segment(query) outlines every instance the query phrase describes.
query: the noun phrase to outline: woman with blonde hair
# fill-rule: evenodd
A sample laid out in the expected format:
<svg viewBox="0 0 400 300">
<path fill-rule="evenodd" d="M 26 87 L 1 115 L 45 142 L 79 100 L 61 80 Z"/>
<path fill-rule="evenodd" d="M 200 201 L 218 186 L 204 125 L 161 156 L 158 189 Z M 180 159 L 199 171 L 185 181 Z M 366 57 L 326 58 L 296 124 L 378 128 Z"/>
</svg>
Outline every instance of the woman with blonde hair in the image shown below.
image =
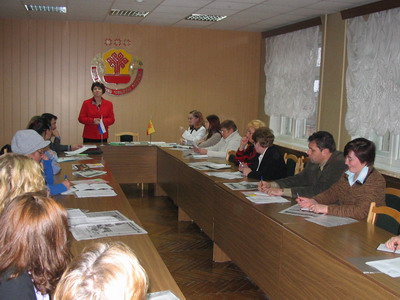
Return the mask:
<svg viewBox="0 0 400 300">
<path fill-rule="evenodd" d="M 36 161 L 26 156 L 12 153 L 8 153 L 0 156 L 0 213 L 6 204 L 6 202 L 21 194 L 28 192 L 42 192 L 45 196 L 47 193 L 46 186 L 40 165 Z"/>
<path fill-rule="evenodd" d="M 67 213 L 64 207 L 53 199 L 46 197 L 39 193 L 25 193 L 9 201 L 0 215 L 0 299 L 49 299 L 48 295 L 54 292 L 57 283 L 68 264 L 71 256 L 67 241 Z"/>
<path fill-rule="evenodd" d="M 146 274 L 135 255 L 129 247 L 120 242 L 110 243 L 97 243 L 86 248 L 83 253 L 72 261 L 63 275 L 57 287 L 54 297 L 55 300 L 101 300 L 124 299 L 136 300 L 145 299 L 148 286 L 148 279 Z"/>
<path fill-rule="evenodd" d="M 253 161 L 257 154 L 257 152 L 254 147 L 254 141 L 252 137 L 255 131 L 261 127 L 265 127 L 266 126 L 264 122 L 260 120 L 251 120 L 247 125 L 246 135 L 242 137 L 239 147 L 236 153 L 235 160 L 235 164 L 239 164 L 243 167 L 247 166 L 250 167 Z"/>
</svg>

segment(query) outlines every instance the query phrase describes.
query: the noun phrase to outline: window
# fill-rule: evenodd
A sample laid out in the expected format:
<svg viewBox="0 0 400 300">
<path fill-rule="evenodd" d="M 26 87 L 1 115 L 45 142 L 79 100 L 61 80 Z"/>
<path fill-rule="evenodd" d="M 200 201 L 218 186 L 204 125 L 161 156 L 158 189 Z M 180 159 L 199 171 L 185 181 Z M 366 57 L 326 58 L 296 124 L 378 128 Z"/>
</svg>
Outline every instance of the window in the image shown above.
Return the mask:
<svg viewBox="0 0 400 300">
<path fill-rule="evenodd" d="M 375 165 L 377 168 L 386 170 L 394 172 L 398 172 L 400 167 L 400 135 L 395 135 L 388 133 L 384 134 L 386 135 L 381 136 L 374 134 L 366 137 L 375 143 L 376 147 L 376 152 Z"/>
</svg>

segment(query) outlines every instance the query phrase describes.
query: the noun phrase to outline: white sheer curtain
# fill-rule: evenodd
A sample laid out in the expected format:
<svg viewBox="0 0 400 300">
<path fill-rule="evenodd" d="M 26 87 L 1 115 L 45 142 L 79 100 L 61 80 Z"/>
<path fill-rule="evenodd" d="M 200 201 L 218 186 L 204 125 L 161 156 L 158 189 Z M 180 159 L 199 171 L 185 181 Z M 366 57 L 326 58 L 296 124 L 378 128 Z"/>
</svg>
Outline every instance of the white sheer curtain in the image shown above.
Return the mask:
<svg viewBox="0 0 400 300">
<path fill-rule="evenodd" d="M 372 134 L 383 135 L 387 132 L 400 135 L 400 9 L 393 9 L 387 11 L 371 14 L 366 21 L 364 17 L 353 18 L 348 21 L 347 38 L 348 65 L 346 79 L 348 106 L 346 117 L 346 127 L 351 136 L 368 136 Z"/>
<path fill-rule="evenodd" d="M 265 67 L 266 81 L 265 112 L 267 115 L 284 116 L 291 118 L 306 119 L 315 112 L 317 100 L 317 93 L 314 93 L 314 88 L 315 72 L 318 56 L 318 44 L 319 26 L 293 32 L 286 34 L 268 38 L 266 42 L 266 63 Z"/>
</svg>

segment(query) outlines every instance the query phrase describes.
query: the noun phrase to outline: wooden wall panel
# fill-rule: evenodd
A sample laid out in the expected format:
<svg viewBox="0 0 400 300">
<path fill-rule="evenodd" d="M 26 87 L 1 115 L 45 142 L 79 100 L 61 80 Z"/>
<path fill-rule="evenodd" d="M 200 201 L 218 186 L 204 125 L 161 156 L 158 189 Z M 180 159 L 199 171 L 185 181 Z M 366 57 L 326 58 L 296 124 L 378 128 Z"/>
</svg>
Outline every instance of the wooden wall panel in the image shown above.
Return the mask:
<svg viewBox="0 0 400 300">
<path fill-rule="evenodd" d="M 248 121 L 258 116 L 260 53 L 261 34 L 257 33 L 213 30 L 102 23 L 32 20 L 18 20 L 0 19 L 0 64 L 2 71 L 0 78 L 0 106 L 2 118 L 0 120 L 0 145 L 8 143 L 16 131 L 25 127 L 31 116 L 51 111 L 58 116 L 58 126 L 65 143 L 80 143 L 83 125 L 78 123 L 77 118 L 83 101 L 91 96 L 90 86 L 92 82 L 90 71 L 90 63 L 94 56 L 111 48 L 105 45 L 105 39 L 110 38 L 113 42 L 118 39 L 131 41 L 129 45 L 121 47 L 142 60 L 144 64 L 144 76 L 141 83 L 133 92 L 119 97 L 107 95 L 104 97 L 114 103 L 116 122 L 109 130 L 113 141 L 115 132 L 126 130 L 139 131 L 143 140 L 147 139 L 145 132 L 149 118 L 153 119 L 156 130 L 153 140 L 177 141 L 180 135 L 178 127 L 187 125 L 187 113 L 193 109 L 201 110 L 205 115 L 216 113 L 223 119 L 234 119 L 242 133 Z"/>
</svg>

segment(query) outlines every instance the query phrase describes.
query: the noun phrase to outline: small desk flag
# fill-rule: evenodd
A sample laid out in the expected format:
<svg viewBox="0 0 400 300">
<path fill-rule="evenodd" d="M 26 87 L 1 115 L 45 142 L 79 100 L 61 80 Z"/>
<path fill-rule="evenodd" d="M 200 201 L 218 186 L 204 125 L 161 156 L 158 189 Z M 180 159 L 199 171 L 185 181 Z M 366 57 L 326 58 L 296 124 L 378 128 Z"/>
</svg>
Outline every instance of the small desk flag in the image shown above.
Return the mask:
<svg viewBox="0 0 400 300">
<path fill-rule="evenodd" d="M 151 134 L 155 133 L 155 129 L 153 125 L 152 120 L 150 120 L 148 124 L 147 133 L 147 135 L 151 135 Z"/>
<path fill-rule="evenodd" d="M 98 125 L 98 129 L 100 133 L 101 134 L 102 134 L 106 133 L 106 129 L 102 119 L 101 117 L 100 122 Z"/>
</svg>

